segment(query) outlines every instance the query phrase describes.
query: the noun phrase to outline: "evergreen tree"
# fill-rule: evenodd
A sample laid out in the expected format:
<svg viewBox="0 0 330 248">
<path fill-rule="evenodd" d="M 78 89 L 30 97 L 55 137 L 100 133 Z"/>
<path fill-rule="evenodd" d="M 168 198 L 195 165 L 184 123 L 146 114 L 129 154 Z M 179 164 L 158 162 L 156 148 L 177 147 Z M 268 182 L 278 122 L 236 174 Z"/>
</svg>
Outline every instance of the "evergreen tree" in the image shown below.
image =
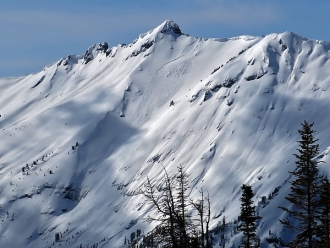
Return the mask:
<svg viewBox="0 0 330 248">
<path fill-rule="evenodd" d="M 289 247 L 304 247 L 313 248 L 313 237 L 316 233 L 316 217 L 318 205 L 318 189 L 320 177 L 316 162 L 312 159 L 319 153 L 319 147 L 316 143 L 318 140 L 313 137 L 315 132 L 312 128 L 314 123 L 309 124 L 305 120 L 302 124 L 302 129 L 298 131 L 302 139 L 298 141 L 299 145 L 298 154 L 293 154 L 296 158 L 296 169 L 289 173 L 296 178 L 291 183 L 290 192 L 286 198 L 292 205 L 292 208 L 280 207 L 280 208 L 288 213 L 296 222 L 291 222 L 290 219 L 283 219 L 279 221 L 289 229 L 293 230 L 297 234 L 294 240 L 289 243 Z"/>
<path fill-rule="evenodd" d="M 328 178 L 329 177 L 326 177 L 322 179 L 320 187 L 320 194 L 319 203 L 320 209 L 317 218 L 319 222 L 316 232 L 317 236 L 318 236 L 317 247 L 330 248 L 330 182 Z"/>
<path fill-rule="evenodd" d="M 243 239 L 242 243 L 244 248 L 257 247 L 258 241 L 258 239 L 256 235 L 256 221 L 261 218 L 261 217 L 256 214 L 255 207 L 253 204 L 253 200 L 254 194 L 251 186 L 243 184 L 241 188 L 242 190 L 242 195 L 240 199 L 241 203 L 241 212 L 239 217 L 241 222 L 239 229 L 244 232 L 243 233 Z"/>
</svg>

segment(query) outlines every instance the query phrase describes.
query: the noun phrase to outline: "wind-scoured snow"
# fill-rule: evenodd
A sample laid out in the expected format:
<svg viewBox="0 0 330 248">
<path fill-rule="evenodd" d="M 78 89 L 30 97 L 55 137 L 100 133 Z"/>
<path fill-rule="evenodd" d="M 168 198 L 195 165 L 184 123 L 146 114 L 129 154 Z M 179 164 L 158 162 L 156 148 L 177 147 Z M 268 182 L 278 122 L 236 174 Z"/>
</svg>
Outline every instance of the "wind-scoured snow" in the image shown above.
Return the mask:
<svg viewBox="0 0 330 248">
<path fill-rule="evenodd" d="M 267 197 L 267 203 L 258 205 L 260 219 L 258 231 L 263 247 L 273 247 L 266 240 L 270 232 L 289 240 L 290 235 L 277 220 L 286 216 L 277 206 L 289 206 L 284 198 L 289 191 L 290 173 L 295 167 L 294 155 L 298 145 L 300 123 L 304 120 L 315 123 L 316 134 L 322 151 L 320 168 L 324 174 L 328 174 L 328 149 L 330 136 L 328 110 L 330 103 L 330 44 L 307 39 L 290 32 L 259 37 L 243 36 L 227 39 L 205 39 L 186 35 L 173 21 L 166 21 L 155 29 L 142 35 L 131 44 L 110 47 L 105 42 L 90 47 L 84 55 L 71 55 L 47 67 L 42 71 L 25 77 L 0 79 L 0 247 L 78 247 L 81 243 L 85 248 L 99 242 L 99 247 L 120 247 L 131 232 L 141 229 L 145 234 L 156 225 L 143 222 L 151 207 L 141 193 L 147 176 L 161 183 L 164 176 L 162 165 L 173 176 L 178 165 L 183 165 L 190 176 L 192 198 L 198 197 L 201 187 L 211 193 L 212 228 L 226 216 L 226 221 L 234 221 L 240 212 L 241 183 L 251 184 L 256 196 L 254 200 L 257 205 L 263 195 Z M 240 234 L 228 236 L 228 248 L 240 242 Z M 55 243 L 55 232 L 63 234 L 59 241 Z"/>
</svg>

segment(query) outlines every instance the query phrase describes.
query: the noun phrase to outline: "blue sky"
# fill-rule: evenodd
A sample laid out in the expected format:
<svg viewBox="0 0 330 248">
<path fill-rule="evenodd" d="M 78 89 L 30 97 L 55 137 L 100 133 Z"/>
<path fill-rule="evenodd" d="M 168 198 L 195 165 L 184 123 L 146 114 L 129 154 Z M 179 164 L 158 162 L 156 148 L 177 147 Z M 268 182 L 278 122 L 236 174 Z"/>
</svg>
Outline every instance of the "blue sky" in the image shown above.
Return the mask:
<svg viewBox="0 0 330 248">
<path fill-rule="evenodd" d="M 291 31 L 311 39 L 330 41 L 330 0 L 324 0 L 311 1 L 307 0 L 170 0 L 162 1 L 128 0 L 124 1 L 112 0 L 105 1 L 95 0 L 58 0 L 54 1 L 46 0 L 0 0 L 0 77 L 27 75 L 42 70 L 44 66 L 55 62 L 61 58 L 71 54 L 83 54 L 90 45 L 105 41 L 112 47 L 120 43 L 130 43 L 140 34 L 154 28 L 167 19 L 173 20 L 179 25 L 183 33 L 205 38 L 224 38 L 247 34 L 257 36 Z"/>
</svg>

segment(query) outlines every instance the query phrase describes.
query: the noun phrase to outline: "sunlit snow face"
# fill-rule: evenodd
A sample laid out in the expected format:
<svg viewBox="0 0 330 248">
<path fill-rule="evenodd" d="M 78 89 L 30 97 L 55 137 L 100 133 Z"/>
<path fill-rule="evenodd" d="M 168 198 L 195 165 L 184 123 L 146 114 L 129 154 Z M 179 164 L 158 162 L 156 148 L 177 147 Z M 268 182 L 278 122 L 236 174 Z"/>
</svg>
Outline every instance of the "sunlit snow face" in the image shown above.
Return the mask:
<svg viewBox="0 0 330 248">
<path fill-rule="evenodd" d="M 214 216 L 225 216 L 228 222 L 236 220 L 239 213 L 240 186 L 245 182 L 253 186 L 256 204 L 267 196 L 267 206 L 257 208 L 263 219 L 258 233 L 267 236 L 270 229 L 272 233 L 282 233 L 277 221 L 281 215 L 278 205 L 285 206 L 285 196 L 289 189 L 289 176 L 287 172 L 293 169 L 295 164 L 292 154 L 296 152 L 298 135 L 297 130 L 304 119 L 315 121 L 322 152 L 327 148 L 327 118 L 322 111 L 328 107 L 328 45 L 305 39 L 292 33 L 272 34 L 265 37 L 242 36 L 229 39 L 203 39 L 177 33 L 175 23 L 166 22 L 153 30 L 142 35 L 131 44 L 107 47 L 104 42 L 90 47 L 85 55 L 71 55 L 27 77 L 0 79 L 0 141 L 0 166 L 1 208 L 3 212 L 0 245 L 16 247 L 43 247 L 45 243 L 54 243 L 56 233 L 61 232 L 60 243 L 65 247 L 94 244 L 101 241 L 113 247 L 122 245 L 125 236 L 138 229 L 149 232 L 156 224 L 147 225 L 142 219 L 151 209 L 140 192 L 148 176 L 160 186 L 164 179 L 163 165 L 171 178 L 176 176 L 178 165 L 183 164 L 188 172 L 191 190 L 190 197 L 196 199 L 201 188 L 208 191 L 211 197 L 211 209 Z M 220 217 L 215 217 L 209 222 L 212 228 L 217 225 Z M 268 201 L 268 197 L 277 187 L 281 187 L 273 199 Z M 235 245 L 239 234 L 228 239 L 229 244 Z M 319 166 L 327 174 L 326 163 Z M 327 151 L 322 159 L 327 163 Z M 173 32 L 161 32 L 164 28 Z"/>
</svg>

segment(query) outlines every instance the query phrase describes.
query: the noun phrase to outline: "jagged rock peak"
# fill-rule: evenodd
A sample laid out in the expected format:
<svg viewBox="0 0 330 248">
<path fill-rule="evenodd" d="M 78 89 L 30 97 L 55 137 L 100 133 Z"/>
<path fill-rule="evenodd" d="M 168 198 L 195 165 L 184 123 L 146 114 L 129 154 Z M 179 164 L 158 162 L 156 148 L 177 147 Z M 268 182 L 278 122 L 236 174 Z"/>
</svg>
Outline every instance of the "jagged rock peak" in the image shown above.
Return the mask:
<svg viewBox="0 0 330 248">
<path fill-rule="evenodd" d="M 89 47 L 85 53 L 84 58 L 84 64 L 86 64 L 92 60 L 94 59 L 99 52 L 108 54 L 109 50 L 108 51 L 109 47 L 108 44 L 105 42 L 104 42 L 102 43 L 95 44 L 90 47 Z"/>
<path fill-rule="evenodd" d="M 178 25 L 174 22 L 170 20 L 167 20 L 160 25 L 160 29 L 159 29 L 161 33 L 168 33 L 172 32 L 176 34 L 182 34 L 180 29 Z"/>
</svg>

